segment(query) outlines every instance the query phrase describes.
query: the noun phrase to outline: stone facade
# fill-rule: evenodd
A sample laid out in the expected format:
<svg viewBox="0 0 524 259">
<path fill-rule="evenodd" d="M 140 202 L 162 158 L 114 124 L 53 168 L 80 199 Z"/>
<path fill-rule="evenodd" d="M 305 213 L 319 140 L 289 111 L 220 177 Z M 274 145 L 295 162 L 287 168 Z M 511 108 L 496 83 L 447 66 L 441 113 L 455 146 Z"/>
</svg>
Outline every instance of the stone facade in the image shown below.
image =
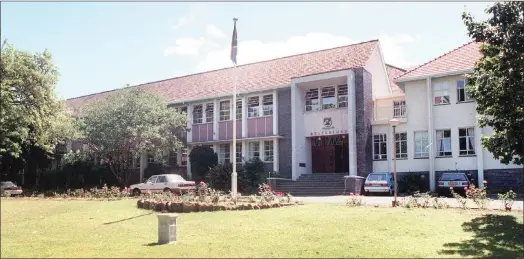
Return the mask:
<svg viewBox="0 0 524 259">
<path fill-rule="evenodd" d="M 357 175 L 366 177 L 373 170 L 372 149 L 372 129 L 371 124 L 373 113 L 372 86 L 372 77 L 369 72 L 362 68 L 354 69 L 355 75 L 355 92 L 356 126 L 357 154 Z"/>
<path fill-rule="evenodd" d="M 520 168 L 516 168 L 514 169 L 496 169 L 484 170 L 484 178 L 488 183 L 488 189 L 491 192 L 506 192 L 510 190 L 519 193 L 524 193 L 524 169 Z"/>
<path fill-rule="evenodd" d="M 280 177 L 285 178 L 292 178 L 292 129 L 291 122 L 292 124 L 291 103 L 291 88 L 286 88 L 278 90 L 278 135 L 284 137 L 279 140 L 279 171 Z"/>
</svg>

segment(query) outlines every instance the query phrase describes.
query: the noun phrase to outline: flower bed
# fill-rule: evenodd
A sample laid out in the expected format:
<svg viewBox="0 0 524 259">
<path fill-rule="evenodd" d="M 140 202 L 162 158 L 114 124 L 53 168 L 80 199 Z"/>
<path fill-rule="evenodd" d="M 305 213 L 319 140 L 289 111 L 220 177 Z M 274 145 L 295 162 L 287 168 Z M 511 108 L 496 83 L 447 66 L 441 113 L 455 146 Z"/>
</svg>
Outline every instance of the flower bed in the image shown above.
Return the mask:
<svg viewBox="0 0 524 259">
<path fill-rule="evenodd" d="M 17 197 L 45 199 L 64 199 L 79 200 L 77 199 L 86 200 L 118 200 L 131 197 L 131 189 L 127 187 L 121 189 L 121 188 L 115 186 L 109 187 L 105 184 L 100 188 L 94 187 L 90 189 L 78 189 L 72 190 L 68 189 L 63 191 L 56 191 L 34 192 L 25 192 L 20 196 L 11 196 L 12 198 Z M 11 197 L 8 195 L 2 194 L 2 197 Z"/>
</svg>

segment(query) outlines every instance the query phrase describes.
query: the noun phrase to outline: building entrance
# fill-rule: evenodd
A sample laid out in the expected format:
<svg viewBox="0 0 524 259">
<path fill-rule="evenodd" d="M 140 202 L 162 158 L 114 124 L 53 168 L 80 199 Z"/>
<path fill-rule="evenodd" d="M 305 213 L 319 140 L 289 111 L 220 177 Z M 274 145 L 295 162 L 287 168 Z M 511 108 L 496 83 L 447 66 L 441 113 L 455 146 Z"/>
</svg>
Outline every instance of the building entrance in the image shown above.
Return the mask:
<svg viewBox="0 0 524 259">
<path fill-rule="evenodd" d="M 342 135 L 338 135 L 317 137 L 311 137 L 312 163 L 312 173 L 345 173 L 349 172 L 349 161 L 348 138 L 346 134 Z"/>
</svg>

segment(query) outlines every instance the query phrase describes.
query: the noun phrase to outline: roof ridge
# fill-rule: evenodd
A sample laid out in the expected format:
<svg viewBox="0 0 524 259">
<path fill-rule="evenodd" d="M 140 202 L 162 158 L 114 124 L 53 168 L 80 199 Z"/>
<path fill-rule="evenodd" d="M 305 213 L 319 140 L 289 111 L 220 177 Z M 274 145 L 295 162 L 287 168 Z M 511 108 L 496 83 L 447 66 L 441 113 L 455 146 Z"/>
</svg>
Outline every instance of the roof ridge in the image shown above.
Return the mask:
<svg viewBox="0 0 524 259">
<path fill-rule="evenodd" d="M 123 89 L 130 87 L 137 87 L 153 83 L 156 83 L 170 80 L 177 79 L 209 73 L 224 70 L 230 69 L 233 67 L 225 67 L 227 68 L 222 68 L 206 71 L 195 73 L 174 77 L 153 81 L 143 83 L 135 85 L 132 85 L 122 88 L 115 89 L 91 94 L 79 96 L 67 99 L 65 100 L 70 100 L 83 97 L 115 91 Z M 379 41 L 377 38 L 372 40 L 364 41 L 346 45 L 335 47 L 308 52 L 295 54 L 287 56 L 279 57 L 271 59 L 254 62 L 237 66 L 237 68 L 246 66 L 251 65 L 283 59 L 303 55 L 316 53 L 326 51 L 353 46 L 375 42 Z"/>
<path fill-rule="evenodd" d="M 386 63 L 385 64 L 385 65 L 396 69 L 401 70 L 404 72 L 408 71 L 407 70 L 407 69 L 396 66 Z"/>
<path fill-rule="evenodd" d="M 121 90 L 138 86 L 139 85 L 133 86 L 134 85 L 130 85 L 120 88 L 118 88 L 110 90 L 103 91 L 89 94 L 79 96 L 66 99 L 66 101 L 70 100 L 79 99 L 77 98 L 82 98 L 94 95 L 102 94 L 111 92 Z"/>
<path fill-rule="evenodd" d="M 473 40 L 469 42 L 468 42 L 457 47 L 435 58 L 420 65 L 414 68 L 407 71 L 401 75 L 398 76 L 393 79 L 397 79 L 406 75 L 426 65 L 443 57 L 450 54 L 451 53 L 460 49 L 477 41 Z"/>
</svg>

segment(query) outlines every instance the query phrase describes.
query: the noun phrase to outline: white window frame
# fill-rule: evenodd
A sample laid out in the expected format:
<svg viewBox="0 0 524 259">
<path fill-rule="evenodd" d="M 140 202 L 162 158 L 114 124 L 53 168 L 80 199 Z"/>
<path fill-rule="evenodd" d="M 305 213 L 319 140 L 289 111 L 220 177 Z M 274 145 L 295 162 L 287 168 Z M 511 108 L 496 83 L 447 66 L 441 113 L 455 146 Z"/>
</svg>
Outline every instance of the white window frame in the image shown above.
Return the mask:
<svg viewBox="0 0 524 259">
<path fill-rule="evenodd" d="M 435 142 L 436 153 L 436 157 L 452 157 L 452 139 L 451 130 L 449 129 L 438 129 L 440 130 L 435 130 L 436 138 L 435 136 L 436 144 Z M 444 133 L 449 132 L 449 137 L 446 137 L 447 134 Z M 443 135 L 443 137 L 442 138 L 438 135 Z M 442 134 L 439 133 L 442 132 Z"/>
<path fill-rule="evenodd" d="M 450 104 L 449 86 L 448 82 L 438 82 L 433 84 L 432 88 L 433 94 L 433 104 L 436 105 L 446 105 Z M 437 102 L 437 98 L 439 98 L 439 102 Z"/>
<path fill-rule="evenodd" d="M 227 121 L 231 119 L 231 101 L 229 100 L 223 100 L 219 102 L 219 121 Z"/>
<path fill-rule="evenodd" d="M 474 100 L 469 96 L 466 85 L 467 81 L 465 79 L 461 79 L 456 81 L 457 93 L 457 102 L 460 103 L 470 102 Z"/>
<path fill-rule="evenodd" d="M 274 102 L 273 98 L 273 94 L 269 94 L 267 95 L 263 95 L 262 98 L 262 116 L 272 116 L 273 114 L 273 102 Z"/>
<path fill-rule="evenodd" d="M 337 93 L 337 88 L 334 86 L 327 86 L 321 88 L 321 104 L 322 110 L 331 109 L 336 109 L 337 107 L 337 96 L 336 91 Z"/>
<path fill-rule="evenodd" d="M 305 94 L 305 111 L 308 112 L 313 111 L 317 111 L 321 110 L 321 99 L 319 93 L 319 88 L 311 88 L 313 89 L 308 89 Z M 313 101 L 316 100 L 316 102 Z"/>
<path fill-rule="evenodd" d="M 429 156 L 429 152 L 428 148 L 429 144 L 429 136 L 428 131 L 414 131 L 414 158 L 428 158 Z M 425 134 L 425 137 L 424 135 L 420 134 Z M 418 144 L 418 149 L 417 147 Z"/>
<path fill-rule="evenodd" d="M 205 106 L 205 123 L 212 123 L 214 120 L 214 103 L 206 103 Z"/>
<path fill-rule="evenodd" d="M 404 118 L 406 115 L 406 101 L 404 100 L 394 100 L 393 103 L 393 117 L 396 118 Z"/>
<path fill-rule="evenodd" d="M 193 118 L 193 124 L 203 124 L 204 122 L 204 111 L 203 113 L 204 105 L 202 104 L 197 104 L 193 106 L 192 116 Z"/>
<path fill-rule="evenodd" d="M 248 143 L 248 155 L 249 159 L 257 158 L 261 159 L 260 154 L 260 142 L 258 141 L 251 141 L 249 142 Z M 256 155 L 257 154 L 259 155 Z"/>
<path fill-rule="evenodd" d="M 387 160 L 387 145 L 388 147 L 387 138 L 387 134 L 383 133 L 379 133 L 381 134 L 373 134 L 373 160 L 378 161 L 383 160 Z M 377 146 L 378 144 L 378 148 L 376 148 Z M 385 145 L 385 147 L 381 146 Z"/>
<path fill-rule="evenodd" d="M 342 107 L 348 107 L 348 88 L 347 84 L 343 85 L 338 85 L 337 88 L 337 107 L 341 108 Z"/>
<path fill-rule="evenodd" d="M 236 162 L 237 164 L 241 164 L 243 162 L 242 149 L 242 143 L 236 143 L 236 158 L 235 156 Z"/>
<path fill-rule="evenodd" d="M 182 147 L 181 150 L 181 166 L 187 166 L 188 158 L 188 151 L 187 147 Z"/>
<path fill-rule="evenodd" d="M 407 132 L 396 132 L 395 134 L 395 138 L 396 158 L 399 159 L 407 159 L 408 157 L 408 149 L 407 136 Z M 404 142 L 404 146 L 402 145 Z"/>
<path fill-rule="evenodd" d="M 252 118 L 259 117 L 260 115 L 260 96 L 252 96 L 247 98 L 248 117 L 248 118 Z"/>
<path fill-rule="evenodd" d="M 237 98 L 236 109 L 236 118 L 237 120 L 241 120 L 242 119 L 243 109 L 242 104 L 242 100 L 240 99 L 239 101 Z"/>
<path fill-rule="evenodd" d="M 264 142 L 263 140 L 264 148 L 264 161 L 267 162 L 273 162 L 274 160 L 274 145 L 273 140 L 265 140 Z"/>
<path fill-rule="evenodd" d="M 219 144 L 219 146 L 218 159 L 220 164 L 230 163 L 231 161 L 231 144 L 227 143 L 222 143 L 224 144 Z"/>
<path fill-rule="evenodd" d="M 473 127 L 468 127 L 464 128 L 460 128 L 458 129 L 459 133 L 459 156 L 471 156 L 476 155 L 475 150 L 475 128 Z M 462 149 L 461 147 L 461 143 L 462 141 L 466 141 L 466 149 Z M 461 133 L 465 133 L 465 135 L 461 135 Z"/>
</svg>

